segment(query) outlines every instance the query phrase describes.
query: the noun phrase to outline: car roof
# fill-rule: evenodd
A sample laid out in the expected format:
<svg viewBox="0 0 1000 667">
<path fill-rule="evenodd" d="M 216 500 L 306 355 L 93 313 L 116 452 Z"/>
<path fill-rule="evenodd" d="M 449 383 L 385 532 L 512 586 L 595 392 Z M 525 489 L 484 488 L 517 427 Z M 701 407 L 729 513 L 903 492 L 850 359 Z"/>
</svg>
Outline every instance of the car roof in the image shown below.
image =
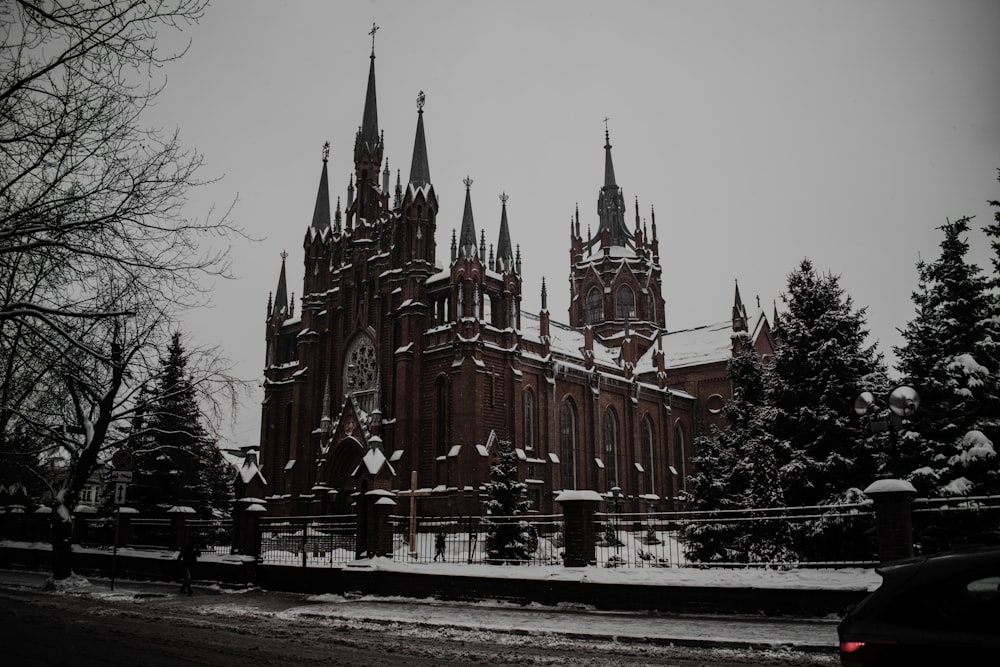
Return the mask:
<svg viewBox="0 0 1000 667">
<path fill-rule="evenodd" d="M 976 546 L 890 562 L 874 569 L 885 579 L 900 579 L 910 577 L 920 570 L 922 578 L 941 578 L 972 569 L 994 565 L 1000 567 L 1000 546 Z"/>
</svg>

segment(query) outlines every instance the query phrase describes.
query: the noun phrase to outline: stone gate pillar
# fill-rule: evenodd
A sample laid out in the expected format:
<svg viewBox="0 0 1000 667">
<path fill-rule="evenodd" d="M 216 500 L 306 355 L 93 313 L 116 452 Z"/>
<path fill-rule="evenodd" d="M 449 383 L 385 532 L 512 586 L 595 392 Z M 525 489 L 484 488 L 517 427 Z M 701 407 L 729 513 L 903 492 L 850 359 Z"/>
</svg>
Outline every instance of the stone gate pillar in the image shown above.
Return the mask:
<svg viewBox="0 0 1000 667">
<path fill-rule="evenodd" d="M 594 515 L 601 501 L 601 496 L 596 491 L 586 490 L 570 490 L 562 492 L 555 500 L 563 507 L 564 523 L 564 567 L 583 567 L 596 563 Z"/>
<path fill-rule="evenodd" d="M 872 499 L 875 509 L 875 517 L 878 540 L 879 558 L 882 563 L 912 557 L 913 547 L 911 503 L 916 494 L 916 490 L 909 482 L 895 479 L 883 479 L 872 483 L 863 492 Z"/>
</svg>

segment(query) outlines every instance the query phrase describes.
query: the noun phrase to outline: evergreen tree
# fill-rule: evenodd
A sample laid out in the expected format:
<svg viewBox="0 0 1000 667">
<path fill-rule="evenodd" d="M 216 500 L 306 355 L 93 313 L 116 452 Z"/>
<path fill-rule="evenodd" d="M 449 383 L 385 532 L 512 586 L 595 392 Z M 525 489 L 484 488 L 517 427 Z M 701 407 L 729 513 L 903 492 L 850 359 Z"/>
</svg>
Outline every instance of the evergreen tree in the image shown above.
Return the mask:
<svg viewBox="0 0 1000 667">
<path fill-rule="evenodd" d="M 514 518 L 525 513 L 529 504 L 525 496 L 526 484 L 517 480 L 517 455 L 510 442 L 501 440 L 499 444 L 499 457 L 490 470 L 490 481 L 485 485 L 488 496 L 486 507 L 491 518 L 487 520 L 486 550 L 489 562 L 517 564 L 528 560 L 538 547 L 538 538 L 535 529 L 526 521 Z"/>
<path fill-rule="evenodd" d="M 188 358 L 182 345 L 180 333 L 174 333 L 165 357 L 161 357 L 159 371 L 153 395 L 148 402 L 149 409 L 133 422 L 133 436 L 130 441 L 134 463 L 134 479 L 128 494 L 131 502 L 144 514 L 162 514 L 172 506 L 183 505 L 193 507 L 203 519 L 225 510 L 231 497 L 231 473 L 214 441 L 203 427 L 196 389 L 186 371 Z"/>
<path fill-rule="evenodd" d="M 726 430 L 714 427 L 711 434 L 696 441 L 695 472 L 689 479 L 691 509 L 706 511 L 721 511 L 782 506 L 772 448 L 771 427 L 771 412 L 767 407 L 765 370 L 748 336 L 744 332 L 736 342 L 737 350 L 728 363 L 728 372 L 733 394 L 722 410 L 727 422 Z M 723 514 L 719 523 L 694 523 L 684 532 L 689 558 L 702 562 L 748 562 L 754 553 L 771 551 L 757 541 L 772 539 L 768 532 L 748 534 L 744 526 L 726 520 Z"/>
<path fill-rule="evenodd" d="M 997 361 L 997 331 L 1000 326 L 1000 311 L 995 290 L 997 282 L 984 276 L 981 269 L 967 260 L 969 217 L 941 226 L 944 235 L 939 258 L 932 263 L 918 262 L 919 287 L 912 297 L 917 313 L 903 332 L 905 344 L 895 350 L 899 358 L 898 369 L 921 394 L 921 408 L 912 418 L 912 426 L 903 433 L 902 446 L 911 452 L 914 464 L 905 474 L 921 495 L 943 496 L 997 493 L 1000 489 L 1000 476 L 994 444 L 998 432 Z M 997 230 L 987 227 L 987 234 L 996 235 Z"/>
<path fill-rule="evenodd" d="M 835 274 L 818 275 L 809 259 L 805 259 L 788 278 L 788 291 L 782 297 L 787 309 L 774 331 L 778 344 L 770 376 L 769 395 L 774 408 L 774 435 L 777 439 L 776 453 L 781 488 L 788 505 L 797 506 L 836 502 L 857 488 L 863 488 L 877 477 L 879 460 L 876 439 L 866 437 L 852 407 L 855 396 L 862 387 L 881 393 L 887 385 L 884 363 L 874 344 L 866 346 L 865 309 L 854 310 L 851 298 L 844 293 Z"/>
</svg>

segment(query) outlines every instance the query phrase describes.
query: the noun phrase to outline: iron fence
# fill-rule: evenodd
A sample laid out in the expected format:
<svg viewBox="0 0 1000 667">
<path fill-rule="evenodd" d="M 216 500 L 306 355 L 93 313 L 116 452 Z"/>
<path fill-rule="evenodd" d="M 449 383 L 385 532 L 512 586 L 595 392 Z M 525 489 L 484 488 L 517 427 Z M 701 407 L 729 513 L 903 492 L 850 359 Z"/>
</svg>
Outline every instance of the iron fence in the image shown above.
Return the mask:
<svg viewBox="0 0 1000 667">
<path fill-rule="evenodd" d="M 977 496 L 967 497 L 958 496 L 947 498 L 914 499 L 911 509 L 914 539 L 914 551 L 918 554 L 938 552 L 971 544 L 1000 544 L 1000 496 Z"/>
<path fill-rule="evenodd" d="M 839 567 L 874 565 L 877 561 L 877 537 L 871 503 L 854 504 L 733 510 L 633 513 L 599 513 L 595 515 L 596 563 L 603 567 L 684 567 L 768 565 L 777 567 L 799 565 Z"/>
<path fill-rule="evenodd" d="M 564 520 L 562 515 L 527 514 L 509 517 L 482 516 L 434 517 L 417 517 L 412 525 L 409 516 L 391 516 L 389 520 L 393 531 L 392 559 L 402 562 L 443 562 L 447 563 L 549 565 L 562 563 L 563 535 Z M 506 529 L 517 533 L 527 546 L 522 553 L 515 554 L 490 551 L 490 536 Z"/>
<path fill-rule="evenodd" d="M 332 515 L 277 518 L 261 518 L 260 523 L 261 544 L 260 556 L 261 562 L 273 564 L 293 564 L 303 566 L 328 566 L 353 561 L 356 557 L 356 515 Z"/>
</svg>

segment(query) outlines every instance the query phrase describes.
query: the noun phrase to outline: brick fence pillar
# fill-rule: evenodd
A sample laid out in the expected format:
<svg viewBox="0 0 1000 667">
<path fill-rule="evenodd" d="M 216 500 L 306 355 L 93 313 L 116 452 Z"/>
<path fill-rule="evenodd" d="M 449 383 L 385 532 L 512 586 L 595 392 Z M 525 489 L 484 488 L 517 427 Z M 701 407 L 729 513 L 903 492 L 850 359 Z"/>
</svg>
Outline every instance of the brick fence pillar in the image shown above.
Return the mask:
<svg viewBox="0 0 1000 667">
<path fill-rule="evenodd" d="M 580 491 L 564 491 L 554 500 L 562 505 L 564 518 L 564 567 L 583 567 L 596 563 L 594 515 L 601 501 L 601 496 L 596 491 L 582 490 Z"/>
<path fill-rule="evenodd" d="M 366 492 L 363 500 L 366 504 L 367 510 L 364 515 L 364 526 L 358 528 L 364 530 L 364 557 L 391 556 L 393 534 L 389 518 L 396 506 L 393 492 L 382 489 L 374 489 Z"/>
<path fill-rule="evenodd" d="M 875 509 L 875 517 L 878 540 L 879 559 L 882 563 L 913 557 L 913 546 L 911 504 L 917 490 L 908 482 L 895 479 L 883 479 L 872 483 L 863 492 L 872 499 Z"/>
<path fill-rule="evenodd" d="M 189 516 L 196 514 L 195 510 L 188 506 L 175 506 L 166 511 L 170 518 L 173 541 L 172 549 L 179 549 L 187 545 L 190 539 L 190 528 L 187 523 Z"/>
</svg>

